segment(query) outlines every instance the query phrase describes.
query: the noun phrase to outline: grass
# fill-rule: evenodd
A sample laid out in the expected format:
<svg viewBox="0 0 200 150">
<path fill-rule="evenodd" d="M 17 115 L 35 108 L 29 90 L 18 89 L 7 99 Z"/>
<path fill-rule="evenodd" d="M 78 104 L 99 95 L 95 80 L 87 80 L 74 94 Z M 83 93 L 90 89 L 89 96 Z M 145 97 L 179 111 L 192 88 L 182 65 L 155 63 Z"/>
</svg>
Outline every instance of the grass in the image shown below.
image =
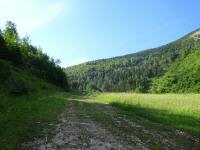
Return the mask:
<svg viewBox="0 0 200 150">
<path fill-rule="evenodd" d="M 58 116 L 63 110 L 66 102 L 66 98 L 64 98 L 64 93 L 51 90 L 49 91 L 41 91 L 30 95 L 18 96 L 18 97 L 10 95 L 11 96 L 1 96 L 0 107 L 1 107 L 0 112 L 0 149 L 20 149 L 20 143 L 34 136 L 42 136 L 42 128 L 38 130 L 38 126 L 37 122 L 39 122 L 40 127 L 45 127 L 49 123 L 55 122 Z"/>
<path fill-rule="evenodd" d="M 27 140 L 30 141 L 35 136 L 40 136 L 44 135 L 43 130 L 48 124 L 58 120 L 56 119 L 63 109 L 66 103 L 66 94 L 62 90 L 55 86 L 47 82 L 32 75 L 29 71 L 24 68 L 20 68 L 14 66 L 8 62 L 0 60 L 0 118 L 0 149 L 5 150 L 20 149 L 20 144 Z M 49 126 L 46 128 L 50 128 Z"/>
<path fill-rule="evenodd" d="M 141 94 L 119 93 L 103 93 L 95 97 L 95 101 L 98 102 L 112 105 L 118 108 L 131 118 L 136 119 L 144 118 L 148 120 L 153 122 L 160 123 L 176 128 L 185 130 L 195 134 L 200 135 L 200 95 L 196 94 Z"/>
<path fill-rule="evenodd" d="M 109 93 L 103 93 L 99 95 L 99 94 L 89 96 L 83 95 L 73 95 L 71 99 L 80 112 L 80 114 L 86 114 L 79 117 L 90 116 L 88 117 L 115 136 L 120 138 L 129 143 L 130 141 L 133 146 L 138 144 L 139 142 L 130 140 L 131 134 L 143 141 L 148 148 L 153 149 L 165 149 L 166 146 L 172 149 L 178 149 L 183 146 L 186 149 L 191 149 L 191 147 L 197 150 L 199 146 L 199 142 L 194 142 L 194 139 L 198 140 L 200 136 L 197 132 L 190 133 L 186 132 L 185 135 L 188 137 L 180 136 L 176 133 L 184 133 L 179 130 L 175 130 L 176 127 L 169 125 L 164 121 L 161 122 L 159 117 L 156 119 L 152 117 L 152 113 L 146 116 L 142 115 L 142 113 L 149 113 L 149 109 L 135 108 L 131 105 L 127 104 L 124 104 L 124 102 L 118 103 L 116 101 L 116 95 L 124 97 L 124 95 L 130 95 L 127 93 L 117 93 L 113 94 Z M 189 118 L 186 118 L 186 122 L 179 122 L 183 125 L 189 123 Z M 182 117 L 179 115 L 173 115 L 173 117 L 178 117 L 179 120 Z M 155 114 L 162 115 L 154 110 L 153 110 Z M 145 96 L 142 94 L 136 94 L 139 96 Z M 115 108 L 108 106 L 109 104 L 115 107 Z M 189 125 L 192 126 L 193 122 Z M 133 96 L 135 94 L 129 94 Z M 167 119 L 165 116 L 163 119 Z M 111 94 L 113 99 L 111 99 Z M 158 94 L 154 96 L 159 96 Z M 164 142 L 169 141 L 166 143 Z"/>
<path fill-rule="evenodd" d="M 109 104 L 117 108 L 119 112 L 126 115 L 130 119 L 140 123 L 143 122 L 148 128 L 155 127 L 152 123 L 160 123 L 166 125 L 166 127 L 182 129 L 200 137 L 200 95 L 196 94 L 142 94 L 120 93 L 104 93 L 89 97 L 88 96 L 75 93 L 65 93 L 47 84 L 41 84 L 40 90 L 21 96 L 11 95 L 0 95 L 0 149 L 10 150 L 11 149 L 20 149 L 20 144 L 26 140 L 30 141 L 30 138 L 45 135 L 42 131 L 43 128 L 50 128 L 47 124 L 56 122 L 59 114 L 63 111 L 65 104 L 69 101 L 65 99 L 79 99 L 84 106 L 85 111 L 91 115 L 93 119 L 105 126 L 110 126 L 114 127 L 115 125 L 109 117 L 105 115 L 100 111 L 96 110 L 96 106 Z M 143 137 L 144 135 L 138 131 L 134 131 L 140 136 Z M 124 131 L 133 132 L 125 128 L 122 130 L 120 126 L 121 131 L 126 132 Z M 166 129 L 156 129 L 154 130 L 164 130 Z M 36 122 L 40 122 L 39 126 Z M 118 127 L 116 126 L 117 130 L 118 132 Z"/>
</svg>

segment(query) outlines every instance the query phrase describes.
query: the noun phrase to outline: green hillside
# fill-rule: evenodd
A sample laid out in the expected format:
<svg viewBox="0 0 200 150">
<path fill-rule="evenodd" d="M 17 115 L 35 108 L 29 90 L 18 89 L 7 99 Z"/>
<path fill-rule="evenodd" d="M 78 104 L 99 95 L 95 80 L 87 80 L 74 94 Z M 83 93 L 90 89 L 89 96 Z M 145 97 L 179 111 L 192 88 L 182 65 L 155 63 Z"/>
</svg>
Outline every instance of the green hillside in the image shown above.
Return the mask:
<svg viewBox="0 0 200 150">
<path fill-rule="evenodd" d="M 7 62 L 2 61 L 0 62 L 2 70 L 2 64 L 4 65 L 3 68 L 10 69 L 3 72 L 10 74 L 3 74 L 1 69 L 0 84 L 1 91 L 0 94 L 0 149 L 4 150 L 5 149 L 11 150 L 16 149 L 20 149 L 22 143 L 28 139 L 30 139 L 36 136 L 40 136 L 43 134 L 42 129 L 48 125 L 48 124 L 56 121 L 58 116 L 64 108 L 67 99 L 61 96 L 65 94 L 62 89 L 39 78 L 32 75 L 31 73 L 8 64 Z M 38 122 L 41 127 L 38 129 Z"/>
<path fill-rule="evenodd" d="M 158 82 L 155 82 L 155 78 L 163 77 L 167 71 L 174 67 L 176 71 L 177 62 L 182 66 L 183 71 L 184 66 L 189 68 L 193 70 L 194 65 L 187 65 L 184 61 L 184 59 L 188 59 L 198 51 L 200 43 L 200 31 L 199 29 L 195 31 L 176 41 L 166 45 L 157 48 L 119 57 L 88 62 L 83 64 L 78 65 L 66 68 L 66 72 L 68 76 L 70 82 L 70 86 L 72 89 L 87 90 L 112 91 L 116 92 L 121 91 L 128 91 L 147 92 L 151 90 L 162 92 L 161 87 L 155 87 Z M 174 83 L 179 90 L 178 91 L 182 91 L 197 92 L 198 83 L 196 77 L 192 80 L 196 80 L 192 86 L 196 88 L 189 89 L 186 85 L 184 90 L 178 83 Z M 164 85 L 164 79 L 159 79 L 163 81 L 163 86 L 169 86 L 166 84 Z M 172 92 L 175 90 L 165 90 L 165 92 Z M 188 74 L 189 77 L 192 74 Z M 152 89 L 152 83 L 154 87 Z M 184 62 L 183 64 L 180 62 Z"/>
<path fill-rule="evenodd" d="M 154 81 L 154 84 L 152 88 L 153 91 L 165 93 L 168 92 L 176 92 L 174 93 L 181 92 L 196 92 L 196 93 L 200 92 L 200 47 L 186 57 L 182 59 L 176 61 L 169 69 L 165 74 L 165 75 Z"/>
<path fill-rule="evenodd" d="M 65 106 L 66 100 L 62 95 L 64 91 L 68 90 L 68 85 L 66 75 L 62 68 L 58 65 L 57 61 L 42 52 L 41 49 L 34 46 L 29 43 L 29 38 L 20 38 L 17 32 L 16 25 L 11 22 L 7 22 L 6 27 L 2 32 L 0 30 L 0 149 L 20 149 L 21 143 L 30 138 L 34 136 L 39 136 L 42 132 L 37 130 L 37 122 L 44 127 L 49 123 L 54 122 Z"/>
<path fill-rule="evenodd" d="M 41 49 L 34 46 L 30 43 L 29 37 L 20 38 L 17 32 L 16 25 L 11 22 L 7 22 L 6 27 L 2 32 L 0 31 L 0 69 L 0 82 L 1 80 L 0 88 L 0 92 L 5 94 L 5 92 L 10 93 L 24 94 L 30 91 L 29 87 L 33 87 L 29 85 L 32 76 L 51 83 L 67 90 L 68 85 L 66 76 L 62 68 L 58 64 L 59 61 L 49 57 L 48 55 L 43 53 Z"/>
</svg>

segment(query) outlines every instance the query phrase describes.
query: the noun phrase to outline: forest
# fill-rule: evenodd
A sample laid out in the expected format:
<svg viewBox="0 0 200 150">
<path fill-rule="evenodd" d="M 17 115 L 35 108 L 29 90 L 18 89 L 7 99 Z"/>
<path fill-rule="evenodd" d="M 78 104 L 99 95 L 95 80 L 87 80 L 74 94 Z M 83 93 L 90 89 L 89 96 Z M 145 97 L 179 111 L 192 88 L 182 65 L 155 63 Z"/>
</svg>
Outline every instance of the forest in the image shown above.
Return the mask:
<svg viewBox="0 0 200 150">
<path fill-rule="evenodd" d="M 118 92 L 125 92 L 130 91 L 143 93 L 150 92 L 158 93 L 179 92 L 199 92 L 200 90 L 199 70 L 200 70 L 199 54 L 200 46 L 200 38 L 199 29 L 189 34 L 178 40 L 163 46 L 153 49 L 151 49 L 136 53 L 118 57 L 93 61 L 78 65 L 66 68 L 65 71 L 67 74 L 70 82 L 69 84 L 72 89 L 77 89 L 81 91 L 85 90 L 90 91 Z M 197 62 L 194 64 L 192 63 Z"/>
<path fill-rule="evenodd" d="M 47 54 L 43 53 L 40 47 L 33 46 L 30 42 L 30 38 L 27 36 L 23 38 L 20 38 L 15 24 L 11 21 L 7 21 L 4 31 L 0 31 L 0 68 L 0 77 L 1 83 L 0 88 L 0 92 L 4 93 L 7 92 L 22 94 L 28 90 L 28 82 L 23 74 L 27 75 L 28 73 L 43 80 L 47 81 L 60 87 L 68 90 L 68 84 L 66 75 L 62 68 L 59 65 L 59 61 L 49 57 Z M 17 79 L 17 71 L 19 75 Z"/>
</svg>

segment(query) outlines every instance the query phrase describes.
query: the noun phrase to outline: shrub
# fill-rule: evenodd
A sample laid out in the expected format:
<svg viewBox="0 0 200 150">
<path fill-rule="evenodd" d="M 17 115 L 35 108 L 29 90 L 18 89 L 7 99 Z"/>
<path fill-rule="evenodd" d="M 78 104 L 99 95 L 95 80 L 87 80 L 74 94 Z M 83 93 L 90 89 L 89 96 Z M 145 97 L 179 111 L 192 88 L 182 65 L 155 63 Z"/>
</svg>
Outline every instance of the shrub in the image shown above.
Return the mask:
<svg viewBox="0 0 200 150">
<path fill-rule="evenodd" d="M 0 79 L 4 81 L 9 77 L 11 73 L 11 69 L 9 64 L 7 62 L 0 60 Z"/>
</svg>

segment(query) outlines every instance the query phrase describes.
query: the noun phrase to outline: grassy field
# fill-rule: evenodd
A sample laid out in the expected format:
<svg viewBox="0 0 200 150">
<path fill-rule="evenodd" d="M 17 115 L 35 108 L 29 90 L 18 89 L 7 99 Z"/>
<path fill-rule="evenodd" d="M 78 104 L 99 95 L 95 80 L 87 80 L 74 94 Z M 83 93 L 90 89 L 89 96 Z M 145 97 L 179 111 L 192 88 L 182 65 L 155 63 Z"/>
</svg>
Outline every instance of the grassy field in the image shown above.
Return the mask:
<svg viewBox="0 0 200 150">
<path fill-rule="evenodd" d="M 180 144 L 190 145 L 194 146 L 194 144 L 187 141 L 188 139 L 181 138 L 175 139 L 177 138 L 174 133 L 175 129 L 181 129 L 189 132 L 197 137 L 200 137 L 200 95 L 196 94 L 140 94 L 118 93 L 104 93 L 90 96 L 73 93 L 66 93 L 53 88 L 49 89 L 41 90 L 38 92 L 22 96 L 0 96 L 0 149 L 20 149 L 20 144 L 27 141 L 32 141 L 32 139 L 30 138 L 44 136 L 43 129 L 47 129 L 51 134 L 51 128 L 50 124 L 57 122 L 59 114 L 65 110 L 66 104 L 71 101 L 75 108 L 76 104 L 80 104 L 81 108 L 80 112 L 81 116 L 90 116 L 91 119 L 107 129 L 114 133 L 119 133 L 120 139 L 122 135 L 133 133 L 136 136 L 145 141 L 145 138 L 149 140 L 157 141 L 147 134 L 141 129 L 136 127 L 134 131 L 132 128 L 127 127 L 127 124 L 123 125 L 123 121 L 117 114 L 126 115 L 130 121 L 140 125 L 150 132 L 154 131 L 164 135 L 168 138 Z M 159 145 L 155 143 L 153 144 L 146 143 L 148 146 L 153 148 Z M 80 114 L 76 108 L 74 113 Z M 161 126 L 157 125 L 159 122 Z M 167 136 L 164 134 L 169 133 Z M 112 110 L 114 106 L 115 110 Z M 71 110 L 73 108 L 67 108 Z M 116 120 L 113 118 L 119 118 Z M 118 124 L 120 121 L 122 124 Z M 115 111 L 118 113 L 113 113 Z"/>
<path fill-rule="evenodd" d="M 66 95 L 62 92 L 54 90 L 45 91 L 46 90 L 31 94 L 22 96 L 11 96 L 13 95 L 5 96 L 1 96 L 0 107 L 0 149 L 20 149 L 20 144 L 25 141 L 33 137 L 37 136 L 41 136 L 45 133 L 42 133 L 42 129 L 47 127 L 47 125 L 49 129 L 51 127 L 47 124 L 57 121 L 58 115 L 62 112 L 66 102 L 66 97 L 63 96 Z"/>
<path fill-rule="evenodd" d="M 105 93 L 96 96 L 95 101 L 100 103 L 109 104 L 120 109 L 122 113 L 127 115 L 133 119 L 138 119 L 144 118 L 151 121 L 164 124 L 174 128 L 182 129 L 190 132 L 194 134 L 200 135 L 200 95 L 196 94 L 140 94 L 118 93 Z"/>
</svg>

